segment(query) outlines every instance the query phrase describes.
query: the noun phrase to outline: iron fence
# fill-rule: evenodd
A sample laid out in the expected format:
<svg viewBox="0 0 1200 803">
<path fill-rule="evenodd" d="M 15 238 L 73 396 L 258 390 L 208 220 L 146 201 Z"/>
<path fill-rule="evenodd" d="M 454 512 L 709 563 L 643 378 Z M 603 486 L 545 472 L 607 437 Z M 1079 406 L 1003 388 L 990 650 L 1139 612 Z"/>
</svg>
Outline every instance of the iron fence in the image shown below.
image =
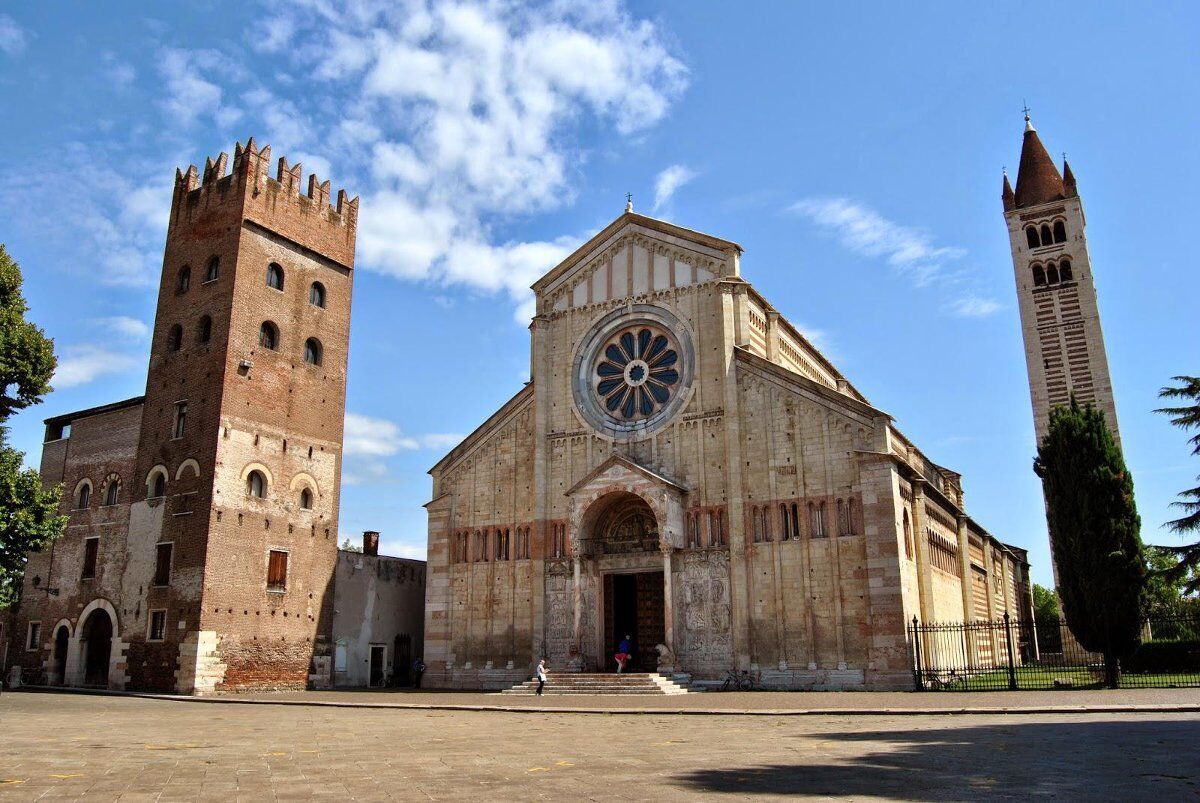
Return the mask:
<svg viewBox="0 0 1200 803">
<path fill-rule="evenodd" d="M 1106 683 L 1103 654 L 1083 649 L 1066 622 L 1055 620 L 1013 620 L 1006 614 L 1001 620 L 952 623 L 921 623 L 914 617 L 910 627 L 914 683 L 917 690 L 979 691 L 984 690 L 1041 690 L 1103 687 Z M 1124 688 L 1200 687 L 1200 614 L 1185 616 L 1153 618 L 1145 622 L 1139 647 L 1121 661 L 1120 686 Z"/>
</svg>

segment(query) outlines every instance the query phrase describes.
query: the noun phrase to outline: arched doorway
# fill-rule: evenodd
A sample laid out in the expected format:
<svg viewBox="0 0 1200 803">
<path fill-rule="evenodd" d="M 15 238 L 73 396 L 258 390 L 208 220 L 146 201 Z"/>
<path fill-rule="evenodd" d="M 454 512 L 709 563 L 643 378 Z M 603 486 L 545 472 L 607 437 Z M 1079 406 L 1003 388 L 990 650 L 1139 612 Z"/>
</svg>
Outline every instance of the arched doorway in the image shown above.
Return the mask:
<svg viewBox="0 0 1200 803">
<path fill-rule="evenodd" d="M 54 685 L 65 685 L 67 659 L 70 636 L 69 627 L 65 624 L 61 624 L 55 632 L 53 657 Z"/>
<path fill-rule="evenodd" d="M 113 631 L 113 622 L 106 610 L 96 609 L 87 618 L 82 629 L 82 650 L 84 658 L 84 676 L 83 685 L 107 687 L 109 682 L 109 670 Z"/>
<path fill-rule="evenodd" d="M 643 498 L 633 493 L 620 492 L 597 501 L 595 510 L 587 517 L 586 553 L 595 563 L 600 575 L 601 607 L 600 666 L 609 671 L 616 671 L 614 656 L 625 641 L 632 656 L 625 671 L 652 672 L 657 668 L 657 645 L 666 642 L 666 584 L 658 523 L 654 512 Z"/>
</svg>

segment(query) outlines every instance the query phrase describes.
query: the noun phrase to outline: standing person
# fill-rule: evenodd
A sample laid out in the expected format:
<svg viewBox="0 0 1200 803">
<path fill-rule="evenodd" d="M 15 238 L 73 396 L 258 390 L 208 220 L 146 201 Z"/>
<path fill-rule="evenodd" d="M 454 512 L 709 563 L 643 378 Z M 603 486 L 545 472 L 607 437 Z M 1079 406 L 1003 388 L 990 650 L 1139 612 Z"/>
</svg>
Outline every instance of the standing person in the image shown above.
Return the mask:
<svg viewBox="0 0 1200 803">
<path fill-rule="evenodd" d="M 632 656 L 631 653 L 631 637 L 627 633 L 619 643 L 618 650 L 615 656 L 618 666 L 618 673 L 623 673 L 626 665 Z"/>
<path fill-rule="evenodd" d="M 426 669 L 426 665 L 421 658 L 417 658 L 414 662 L 412 667 L 414 675 L 414 689 L 421 689 L 421 684 L 422 676 Z"/>
<path fill-rule="evenodd" d="M 542 696 L 544 686 L 546 682 L 547 676 L 545 664 L 545 659 L 541 659 L 537 665 L 536 674 L 538 685 L 536 692 L 536 696 Z"/>
</svg>

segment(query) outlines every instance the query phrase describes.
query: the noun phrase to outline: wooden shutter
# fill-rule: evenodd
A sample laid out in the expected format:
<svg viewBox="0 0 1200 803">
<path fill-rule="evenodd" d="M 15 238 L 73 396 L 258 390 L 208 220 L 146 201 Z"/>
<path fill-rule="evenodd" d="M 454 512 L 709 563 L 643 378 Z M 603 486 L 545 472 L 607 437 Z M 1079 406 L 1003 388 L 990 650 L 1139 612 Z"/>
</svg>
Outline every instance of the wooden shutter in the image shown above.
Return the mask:
<svg viewBox="0 0 1200 803">
<path fill-rule="evenodd" d="M 269 554 L 268 573 L 267 584 L 269 589 L 282 590 L 286 588 L 287 576 L 287 565 L 288 555 L 285 551 L 271 550 Z"/>
</svg>

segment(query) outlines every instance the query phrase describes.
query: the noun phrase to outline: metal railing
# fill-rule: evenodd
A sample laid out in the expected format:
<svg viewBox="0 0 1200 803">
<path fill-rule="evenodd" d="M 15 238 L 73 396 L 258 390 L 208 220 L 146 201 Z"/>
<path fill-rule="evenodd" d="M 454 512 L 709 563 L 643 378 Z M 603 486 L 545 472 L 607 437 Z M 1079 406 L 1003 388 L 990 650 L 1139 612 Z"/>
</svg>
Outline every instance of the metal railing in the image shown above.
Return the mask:
<svg viewBox="0 0 1200 803">
<path fill-rule="evenodd" d="M 978 691 L 987 690 L 1038 690 L 1104 687 L 1106 681 L 1103 655 L 1082 648 L 1067 623 L 1057 620 L 1014 620 L 1007 614 L 1000 620 L 951 623 L 921 623 L 914 617 L 909 628 L 914 684 L 917 690 Z M 1120 688 L 1200 687 L 1200 614 L 1185 616 L 1151 618 L 1144 624 L 1140 647 L 1121 661 Z"/>
</svg>

